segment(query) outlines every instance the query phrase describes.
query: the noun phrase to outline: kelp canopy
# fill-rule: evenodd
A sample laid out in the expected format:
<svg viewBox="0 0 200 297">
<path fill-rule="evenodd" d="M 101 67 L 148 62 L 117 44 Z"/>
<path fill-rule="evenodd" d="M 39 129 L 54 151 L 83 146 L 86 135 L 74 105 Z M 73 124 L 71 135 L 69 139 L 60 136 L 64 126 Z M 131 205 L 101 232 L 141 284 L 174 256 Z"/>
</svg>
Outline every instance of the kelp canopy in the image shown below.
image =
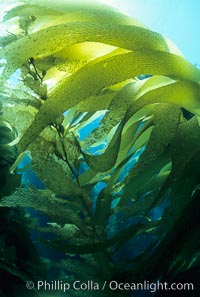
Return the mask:
<svg viewBox="0 0 200 297">
<path fill-rule="evenodd" d="M 14 146 L 18 148 L 18 157 L 10 169 L 10 176 L 31 168 L 17 168 L 26 153 L 31 155 L 31 167 L 45 186 L 41 190 L 31 187 L 21 187 L 11 195 L 2 195 L 1 207 L 11 207 L 32 208 L 47 216 L 47 224 L 41 228 L 39 221 L 32 221 L 29 227 L 39 231 L 39 235 L 50 233 L 57 234 L 52 241 L 42 240 L 44 244 L 64 253 L 65 257 L 59 262 L 50 261 L 49 266 L 60 268 L 61 276 L 84 279 L 86 265 L 89 279 L 101 280 L 126 273 L 131 277 L 138 280 L 158 278 L 172 280 L 179 274 L 183 274 L 199 265 L 200 230 L 196 228 L 199 207 L 198 188 L 200 173 L 200 131 L 199 127 L 200 105 L 200 71 L 186 60 L 173 43 L 161 35 L 146 28 L 138 22 L 116 10 L 97 1 L 82 1 L 25 0 L 21 1 L 5 1 L 6 7 L 2 25 L 6 29 L 0 40 L 1 74 L 1 100 L 3 107 L 4 122 L 8 121 L 19 135 L 15 140 L 7 144 L 1 142 L 2 154 Z M 136 244 L 141 240 L 147 243 L 137 252 Z M 181 241 L 175 246 L 177 235 Z M 185 232 L 186 225 L 192 229 Z M 107 292 L 107 296 L 111 296 L 113 292 Z M 72 253 L 80 257 L 72 257 Z"/>
</svg>

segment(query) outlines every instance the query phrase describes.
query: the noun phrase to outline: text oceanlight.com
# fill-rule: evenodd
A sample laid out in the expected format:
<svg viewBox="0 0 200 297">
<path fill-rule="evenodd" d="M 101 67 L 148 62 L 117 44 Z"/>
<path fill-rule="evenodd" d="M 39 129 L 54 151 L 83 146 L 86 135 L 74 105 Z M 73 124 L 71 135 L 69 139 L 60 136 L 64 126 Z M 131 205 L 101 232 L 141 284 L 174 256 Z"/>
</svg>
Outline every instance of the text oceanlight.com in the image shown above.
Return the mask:
<svg viewBox="0 0 200 297">
<path fill-rule="evenodd" d="M 27 281 L 26 284 L 27 289 L 31 290 L 32 289 L 48 291 L 59 291 L 66 292 L 70 290 L 83 291 L 89 290 L 90 291 L 102 291 L 106 290 L 119 291 L 136 291 L 145 290 L 149 291 L 153 293 L 159 290 L 186 291 L 194 290 L 194 286 L 193 283 L 178 283 L 158 282 L 160 281 L 152 282 L 146 281 L 138 283 L 132 282 L 129 283 L 116 281 L 115 280 L 109 281 L 105 281 L 100 283 L 90 280 L 84 282 L 79 280 L 72 282 L 65 282 L 58 280 L 47 282 L 49 281 L 43 280 L 45 281 L 36 281 L 38 282 Z"/>
</svg>

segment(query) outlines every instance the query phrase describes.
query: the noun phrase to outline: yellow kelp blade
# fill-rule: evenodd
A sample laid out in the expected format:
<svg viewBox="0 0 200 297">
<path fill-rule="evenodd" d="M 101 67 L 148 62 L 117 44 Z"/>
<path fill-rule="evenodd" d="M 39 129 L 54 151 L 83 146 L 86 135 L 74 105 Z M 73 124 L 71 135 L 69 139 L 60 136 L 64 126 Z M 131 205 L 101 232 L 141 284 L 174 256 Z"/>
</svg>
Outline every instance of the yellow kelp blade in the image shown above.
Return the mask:
<svg viewBox="0 0 200 297">
<path fill-rule="evenodd" d="M 49 149 L 51 144 L 43 138 L 39 138 L 30 146 L 31 156 L 33 157 L 32 166 L 33 169 L 48 189 L 52 190 L 56 194 L 61 196 L 74 195 L 79 195 L 81 191 L 77 184 L 70 176 L 71 172 L 69 172 L 68 167 L 63 165 L 56 161 L 56 159 L 49 153 Z M 43 158 L 43 166 L 41 166 L 41 155 Z M 51 172 L 54 172 L 57 178 L 55 179 Z M 48 171 L 44 170 L 48 167 Z"/>
<path fill-rule="evenodd" d="M 159 195 L 163 195 L 167 190 L 173 182 L 175 180 L 173 179 L 181 176 L 191 160 L 200 150 L 199 140 L 200 136 L 200 130 L 198 122 L 196 117 L 194 117 L 188 121 L 183 121 L 179 126 L 177 130 L 173 141 L 169 149 L 170 155 L 171 155 L 172 165 L 171 172 L 169 176 L 161 189 Z"/>
<path fill-rule="evenodd" d="M 90 167 L 92 169 L 98 172 L 104 172 L 110 170 L 114 165 L 116 161 L 120 145 L 121 141 L 121 136 L 122 130 L 124 126 L 125 122 L 123 120 L 118 127 L 114 135 L 104 153 L 100 155 L 96 156 L 90 155 L 83 152 L 82 153 L 87 163 Z"/>
<path fill-rule="evenodd" d="M 123 14 L 117 10 L 112 7 L 106 6 L 102 4 L 97 1 L 94 3 L 97 5 L 91 5 L 91 1 L 86 7 L 85 2 L 80 2 L 77 6 L 77 1 L 74 3 L 70 3 L 70 1 L 65 1 L 65 9 L 61 9 L 56 5 L 51 7 L 47 5 L 46 1 L 43 1 L 43 3 L 39 3 L 39 5 L 33 3 L 33 4 L 28 3 L 24 4 L 20 2 L 16 2 L 14 7 L 7 12 L 6 10 L 3 20 L 10 32 L 14 34 L 18 34 L 18 38 L 20 38 L 22 32 L 26 35 L 38 31 L 42 29 L 60 24 L 66 23 L 77 22 L 91 22 L 95 23 L 99 22 L 104 23 L 114 23 L 128 25 L 144 26 L 137 21 L 128 16 Z"/>
<path fill-rule="evenodd" d="M 51 88 L 55 87 L 59 81 L 66 77 L 68 77 L 73 74 L 79 69 L 92 60 L 102 57 L 102 59 L 107 56 L 108 53 L 111 53 L 111 56 L 116 47 L 111 46 L 96 42 L 83 42 L 67 47 L 60 51 L 50 56 L 43 58 L 39 59 L 35 59 L 35 63 L 40 71 L 41 73 L 44 68 L 46 70 L 46 74 L 44 78 L 43 82 L 47 84 L 49 92 L 51 92 Z"/>
<path fill-rule="evenodd" d="M 150 104 L 157 103 L 170 103 L 178 105 L 182 107 L 195 114 L 200 115 L 200 84 L 188 81 L 177 81 L 159 88 L 159 87 L 148 91 L 134 102 L 129 111 L 130 116 L 145 106 Z"/>
<path fill-rule="evenodd" d="M 5 48 L 0 50 L 0 57 L 5 57 L 8 64 L 4 72 L 4 76 L 7 78 L 18 68 L 31 57 L 37 58 L 51 55 L 63 49 L 67 46 L 87 41 L 99 42 L 131 50 L 141 49 L 145 48 L 154 49 L 165 51 L 169 51 L 168 46 L 164 38 L 159 34 L 154 32 L 140 27 L 114 24 L 105 24 L 86 22 L 73 22 L 50 27 L 19 39 L 14 43 L 8 44 Z"/>
<path fill-rule="evenodd" d="M 151 118 L 145 122 L 141 128 L 137 131 L 141 123 L 141 121 L 137 121 L 132 124 L 128 129 L 124 129 L 121 138 L 120 148 L 115 166 L 119 172 L 123 166 L 135 153 L 136 152 L 144 147 L 147 143 L 148 142 L 153 129 L 153 121 Z"/>
<path fill-rule="evenodd" d="M 158 75 L 154 75 L 154 76 L 147 78 L 142 81 L 144 82 L 141 86 L 139 90 L 136 95 L 135 100 L 136 100 L 141 97 L 145 94 L 155 89 L 160 88 L 164 86 L 166 86 L 175 82 L 172 78 L 164 76 Z"/>
<path fill-rule="evenodd" d="M 190 80 L 196 82 L 200 80 L 200 71 L 182 57 L 161 51 L 151 50 L 144 50 L 135 51 L 121 55 L 114 56 L 102 61 L 95 63 L 95 61 L 89 63 L 67 79 L 63 80 L 52 92 L 46 102 L 42 106 L 36 116 L 34 121 L 23 136 L 19 144 L 21 151 L 25 150 L 30 143 L 38 136 L 43 129 L 58 117 L 61 113 L 74 106 L 86 98 L 86 97 L 94 95 L 104 88 L 140 74 L 150 74 L 165 75 L 177 79 Z"/>
<path fill-rule="evenodd" d="M 85 147 L 90 146 L 94 143 L 98 143 L 100 141 L 109 133 L 111 129 L 115 127 L 125 115 L 129 107 L 132 102 L 132 99 L 137 91 L 140 85 L 140 83 L 138 87 L 137 81 L 133 83 L 129 83 L 127 84 L 119 90 L 113 98 L 109 105 L 106 109 L 108 109 L 108 110 L 105 115 L 102 119 L 98 127 L 92 131 L 84 141 L 84 145 Z M 95 103 L 102 99 L 102 97 L 98 98 L 94 98 L 93 105 L 98 105 Z M 84 102 L 88 99 L 85 100 L 81 102 Z"/>
<path fill-rule="evenodd" d="M 172 142 L 179 125 L 181 112 L 180 107 L 170 104 L 160 104 L 155 106 L 154 119 L 154 128 L 152 132 L 146 148 L 142 155 L 140 156 L 139 160 L 135 166 L 131 169 L 125 181 L 127 185 L 123 194 L 123 199 L 119 202 L 122 204 L 124 203 L 131 197 L 134 187 L 139 186 L 147 181 L 149 177 L 147 173 L 152 174 L 151 170 L 150 173 L 147 168 L 162 155 L 167 147 Z"/>
<path fill-rule="evenodd" d="M 200 141 L 199 143 L 200 135 L 200 128 L 196 117 L 193 117 L 190 121 L 182 122 L 177 131 L 176 136 L 173 143 L 172 144 L 171 148 L 172 160 L 172 172 L 173 176 L 178 176 L 176 175 L 181 174 L 184 169 L 187 165 L 187 164 L 194 156 L 200 149 Z M 180 154 L 183 150 L 185 154 Z"/>
<path fill-rule="evenodd" d="M 47 15 L 52 17 L 59 16 L 63 15 L 63 13 L 58 11 L 55 9 L 50 9 L 46 7 L 39 5 L 32 5 L 25 4 L 21 5 L 18 5 L 11 9 L 12 10 L 7 11 L 3 18 L 3 22 L 5 22 L 13 18 L 18 17 L 22 17 L 37 16 L 45 16 Z M 8 0 L 7 2 L 9 2 Z"/>
<path fill-rule="evenodd" d="M 105 94 L 97 96 L 92 96 L 88 97 L 83 101 L 80 102 L 77 107 L 78 111 L 83 112 L 95 112 L 101 110 L 107 110 L 108 108 L 108 107 L 113 99 L 114 95 L 113 93 L 107 93 L 109 94 Z M 94 103 L 95 101 L 95 105 Z"/>
</svg>

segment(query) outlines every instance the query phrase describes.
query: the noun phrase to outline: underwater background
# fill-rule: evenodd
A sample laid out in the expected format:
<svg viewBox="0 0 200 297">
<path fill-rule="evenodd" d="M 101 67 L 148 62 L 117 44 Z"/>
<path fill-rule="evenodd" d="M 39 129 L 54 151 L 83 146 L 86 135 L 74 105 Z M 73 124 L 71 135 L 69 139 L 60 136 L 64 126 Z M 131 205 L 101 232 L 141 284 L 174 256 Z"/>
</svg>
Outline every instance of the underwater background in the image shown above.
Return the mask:
<svg viewBox="0 0 200 297">
<path fill-rule="evenodd" d="M 200 82 L 197 15 L 199 5 L 197 1 L 123 1 L 63 1 L 2 1 L 2 18 L 0 44 L 1 71 L 0 102 L 1 115 L 0 124 L 0 216 L 1 220 L 0 239 L 0 297 L 37 296 L 166 296 L 199 296 L 200 256 L 199 183 L 200 179 L 199 112 Z M 135 291 L 133 283 L 143 283 L 146 281 L 153 284 L 157 282 L 183 285 L 176 290 L 142 289 Z M 112 284 L 129 284 L 129 289 L 110 289 Z M 77 281 L 88 285 L 86 289 L 77 289 L 72 286 Z M 61 284 L 69 284 L 70 289 L 65 292 Z M 190 289 L 183 289 L 184 283 L 190 283 Z"/>
</svg>

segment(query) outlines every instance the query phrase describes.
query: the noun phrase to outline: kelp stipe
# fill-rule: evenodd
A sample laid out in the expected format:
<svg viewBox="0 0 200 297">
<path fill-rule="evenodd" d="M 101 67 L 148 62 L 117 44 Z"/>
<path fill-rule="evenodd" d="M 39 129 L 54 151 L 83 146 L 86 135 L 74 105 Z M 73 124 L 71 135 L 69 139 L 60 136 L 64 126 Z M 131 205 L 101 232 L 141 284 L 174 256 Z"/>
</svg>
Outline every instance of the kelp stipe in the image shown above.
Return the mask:
<svg viewBox="0 0 200 297">
<path fill-rule="evenodd" d="M 18 132 L 20 139 L 17 145 L 20 155 L 28 149 L 32 158 L 31 166 L 46 188 L 42 190 L 34 188 L 18 189 L 12 196 L 5 195 L 1 201 L 1 207 L 32 208 L 48 218 L 46 225 L 40 225 L 38 220 L 31 220 L 30 228 L 39 231 L 41 243 L 64 254 L 60 261 L 49 261 L 49 268 L 59 268 L 60 280 L 92 280 L 101 284 L 114 278 L 120 281 L 141 281 L 145 279 L 171 281 L 178 279 L 199 265 L 199 235 L 197 206 L 198 202 L 200 135 L 199 123 L 200 71 L 186 60 L 175 46 L 161 35 L 148 29 L 120 12 L 95 1 L 89 3 L 66 1 L 31 1 L 25 0 L 20 3 L 9 1 L 14 6 L 4 15 L 5 34 L 1 39 L 0 55 L 4 60 L 2 79 L 2 97 L 4 116 Z M 109 295 L 130 296 L 129 292 L 108 291 L 97 294 Z M 93 296 L 94 292 L 73 291 L 74 296 Z M 53 234 L 54 238 L 50 240 L 42 239 L 42 234 Z M 175 233 L 180 235 L 182 244 L 175 244 Z M 142 244 L 144 240 L 149 243 L 138 251 L 136 243 Z M 191 226 L 192 230 L 184 234 L 185 224 Z M 160 210 L 160 217 L 151 215 L 155 210 Z M 88 126 L 90 130 L 85 137 L 82 133 Z M 11 77 L 15 77 L 15 83 L 8 83 Z M 185 116 L 186 112 L 192 114 L 191 119 Z"/>
</svg>

